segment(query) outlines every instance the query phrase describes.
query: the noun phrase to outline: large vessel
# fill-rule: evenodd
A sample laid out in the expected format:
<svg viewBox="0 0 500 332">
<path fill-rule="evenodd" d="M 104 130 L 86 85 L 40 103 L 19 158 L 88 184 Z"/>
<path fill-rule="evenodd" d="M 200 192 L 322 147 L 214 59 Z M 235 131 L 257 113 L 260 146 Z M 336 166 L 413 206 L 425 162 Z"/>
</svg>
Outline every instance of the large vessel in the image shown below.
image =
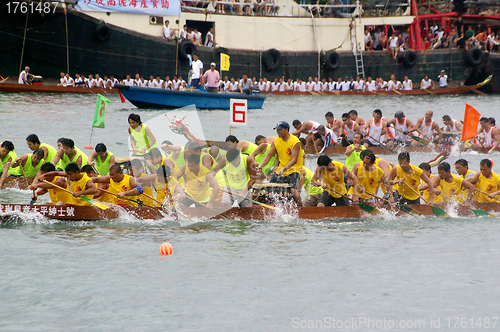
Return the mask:
<svg viewBox="0 0 500 332">
<path fill-rule="evenodd" d="M 417 84 L 426 74 L 434 79 L 444 69 L 452 80 L 471 85 L 481 81 L 491 74 L 500 74 L 500 55 L 476 49 L 467 53 L 462 49 L 424 50 L 419 30 L 431 20 L 438 20 L 443 24 L 454 21 L 457 15 L 450 6 L 440 8 L 443 13 L 429 5 L 419 4 L 418 0 L 396 1 L 364 1 L 363 5 L 346 0 L 339 6 L 312 4 L 297 3 L 292 0 L 281 0 L 269 15 L 238 15 L 237 5 L 245 2 L 201 1 L 182 1 L 182 10 L 170 15 L 158 15 L 152 7 L 161 0 L 82 0 L 76 5 L 74 0 L 67 0 L 66 4 L 51 2 L 52 10 L 40 13 L 34 9 L 39 1 L 20 1 L 28 4 L 27 9 L 14 11 L 12 6 L 2 5 L 0 11 L 0 39 L 5 47 L 1 48 L 0 75 L 17 75 L 24 66 L 29 65 L 33 73 L 47 77 L 57 77 L 61 71 L 122 76 L 138 73 L 147 78 L 151 75 L 180 75 L 187 78 L 190 67 L 190 54 L 197 52 L 204 63 L 219 62 L 221 52 L 230 55 L 230 70 L 220 74 L 236 78 L 245 73 L 252 77 L 303 79 L 308 77 L 333 78 L 356 75 L 388 78 L 393 72 L 400 81 L 406 74 Z M 400 53 L 395 61 L 389 51 L 364 51 L 364 29 L 380 27 L 383 31 L 408 29 L 410 46 L 413 50 Z M 214 29 L 216 47 L 208 47 L 161 38 L 164 20 L 170 20 L 170 28 L 181 29 L 185 24 L 202 32 L 203 42 L 210 27 Z M 467 24 L 487 24 L 494 29 L 500 24 L 500 17 L 493 15 L 463 14 L 463 21 Z M 149 9 L 143 13 L 115 11 L 119 3 L 130 6 L 131 2 L 149 4 Z M 215 12 L 220 4 L 227 10 L 225 14 Z M 175 7 L 173 1 L 162 0 L 161 4 Z M 94 11 L 93 7 L 103 5 L 102 11 Z M 228 14 L 228 9 L 236 14 Z M 426 10 L 432 14 L 422 14 Z M 496 86 L 495 75 L 492 82 Z"/>
</svg>

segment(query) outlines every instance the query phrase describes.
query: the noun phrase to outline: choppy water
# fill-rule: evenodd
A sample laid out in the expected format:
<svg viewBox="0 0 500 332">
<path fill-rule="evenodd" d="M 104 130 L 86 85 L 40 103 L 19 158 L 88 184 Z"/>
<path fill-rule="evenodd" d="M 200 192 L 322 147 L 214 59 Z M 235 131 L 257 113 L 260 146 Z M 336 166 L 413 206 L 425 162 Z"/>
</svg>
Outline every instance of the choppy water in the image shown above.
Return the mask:
<svg viewBox="0 0 500 332">
<path fill-rule="evenodd" d="M 397 218 L 389 216 L 374 219 L 309 221 L 279 214 L 273 221 L 204 221 L 190 226 L 180 225 L 172 220 L 141 221 L 126 217 L 115 221 L 62 223 L 23 215 L 18 221 L 0 226 L 0 331 L 74 330 L 91 331 L 115 330 L 142 331 L 182 330 L 189 331 L 284 331 L 321 329 L 360 330 L 497 330 L 500 258 L 499 222 L 492 218 Z M 380 107 L 387 117 L 402 109 L 413 122 L 428 109 L 434 109 L 437 122 L 445 113 L 461 119 L 466 101 L 486 116 L 495 116 L 499 96 L 481 97 L 472 95 L 443 97 L 352 97 L 346 96 L 268 97 L 263 110 L 249 111 L 249 126 L 231 130 L 238 138 L 253 140 L 256 134 L 273 135 L 272 127 L 280 120 L 309 119 L 323 122 L 324 113 L 330 110 L 337 116 L 354 108 L 367 120 L 373 109 Z M 57 137 L 72 137 L 80 148 L 88 143 L 96 96 L 23 95 L 1 94 L 0 98 L 1 140 L 8 139 L 14 142 L 18 154 L 29 152 L 24 140 L 29 133 L 37 133 L 42 140 L 54 145 Z M 137 111 L 145 121 L 165 112 L 156 110 L 138 110 L 129 104 L 120 104 L 117 96 L 108 96 L 112 101 L 106 113 L 106 129 L 94 129 L 92 144 L 102 141 L 118 156 L 127 154 L 127 115 Z M 223 140 L 228 133 L 228 112 L 203 110 L 199 114 L 206 139 Z M 29 202 L 30 192 L 17 190 L 0 191 L 0 202 Z M 174 248 L 173 255 L 162 259 L 157 249 L 162 242 L 170 242 Z M 464 154 L 475 170 L 483 155 Z M 431 159 L 433 155 L 412 155 L 412 164 Z M 313 167 L 315 159 L 308 159 L 307 165 Z M 458 159 L 458 153 L 453 153 L 449 160 Z M 498 163 L 499 154 L 491 156 Z"/>
</svg>

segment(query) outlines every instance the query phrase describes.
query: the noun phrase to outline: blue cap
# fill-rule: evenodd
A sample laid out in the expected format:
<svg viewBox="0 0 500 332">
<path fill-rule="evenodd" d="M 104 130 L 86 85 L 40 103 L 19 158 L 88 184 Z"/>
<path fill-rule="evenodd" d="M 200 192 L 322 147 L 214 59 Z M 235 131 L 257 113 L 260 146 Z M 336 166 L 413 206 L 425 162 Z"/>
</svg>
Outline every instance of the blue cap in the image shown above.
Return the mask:
<svg viewBox="0 0 500 332">
<path fill-rule="evenodd" d="M 279 121 L 281 122 L 278 122 L 274 129 L 275 130 L 280 130 L 285 128 L 289 129 L 290 127 L 288 123 L 284 121 Z"/>
</svg>

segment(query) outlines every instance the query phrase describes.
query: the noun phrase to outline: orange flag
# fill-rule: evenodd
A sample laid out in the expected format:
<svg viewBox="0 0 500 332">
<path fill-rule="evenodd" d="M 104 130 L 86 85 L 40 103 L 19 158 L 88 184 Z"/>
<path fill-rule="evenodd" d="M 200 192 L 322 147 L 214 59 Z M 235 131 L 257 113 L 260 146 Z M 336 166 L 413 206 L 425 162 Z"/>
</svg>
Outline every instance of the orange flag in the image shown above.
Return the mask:
<svg viewBox="0 0 500 332">
<path fill-rule="evenodd" d="M 474 108 L 467 103 L 465 107 L 464 122 L 461 141 L 468 140 L 474 138 L 477 134 L 477 130 L 481 114 Z"/>
</svg>

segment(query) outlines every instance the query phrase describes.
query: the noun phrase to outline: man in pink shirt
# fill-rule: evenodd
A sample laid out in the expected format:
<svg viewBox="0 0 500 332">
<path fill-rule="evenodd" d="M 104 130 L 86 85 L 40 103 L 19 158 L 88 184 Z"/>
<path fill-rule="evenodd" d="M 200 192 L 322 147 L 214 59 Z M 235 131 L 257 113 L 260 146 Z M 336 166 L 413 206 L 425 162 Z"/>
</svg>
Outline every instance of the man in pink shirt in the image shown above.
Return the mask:
<svg viewBox="0 0 500 332">
<path fill-rule="evenodd" d="M 210 69 L 205 72 L 203 76 L 205 80 L 204 81 L 209 84 L 207 84 L 207 89 L 206 87 L 207 92 L 212 92 L 216 93 L 218 92 L 220 76 L 219 77 L 219 73 L 215 68 L 216 65 L 213 61 L 210 65 Z"/>
</svg>

